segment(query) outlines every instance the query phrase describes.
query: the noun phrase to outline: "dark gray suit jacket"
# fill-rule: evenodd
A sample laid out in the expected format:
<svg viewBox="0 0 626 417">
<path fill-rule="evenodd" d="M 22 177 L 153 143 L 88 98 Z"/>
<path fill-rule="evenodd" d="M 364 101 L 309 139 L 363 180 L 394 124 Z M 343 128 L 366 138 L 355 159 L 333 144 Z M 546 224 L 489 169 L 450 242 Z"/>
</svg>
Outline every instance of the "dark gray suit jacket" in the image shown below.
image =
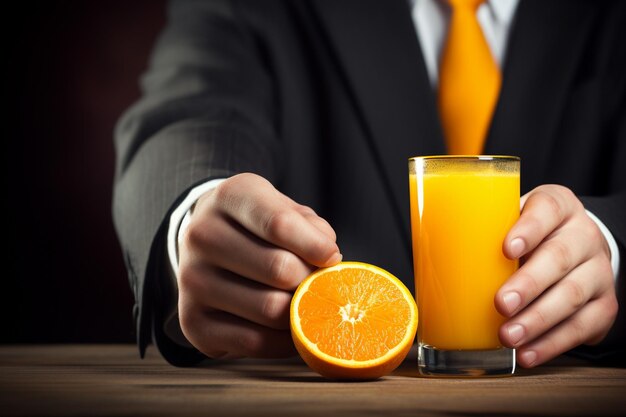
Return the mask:
<svg viewBox="0 0 626 417">
<path fill-rule="evenodd" d="M 134 309 L 141 353 L 152 336 L 165 358 L 176 365 L 195 364 L 202 355 L 172 343 L 162 332 L 163 312 L 172 301 L 164 249 L 168 215 L 193 186 L 206 180 L 242 172 L 257 172 L 298 202 L 310 205 L 334 226 L 344 258 L 374 263 L 391 271 L 412 288 L 407 168 L 407 157 L 446 153 L 435 102 L 406 0 L 218 0 L 214 1 L 175 1 L 170 5 L 167 23 L 142 82 L 143 98 L 125 113 L 116 130 L 117 164 L 113 213 L 136 301 Z M 522 161 L 522 193 L 544 183 L 559 183 L 571 188 L 610 229 L 623 250 L 626 243 L 626 63 L 624 41 L 626 37 L 626 9 L 624 1 L 521 1 L 508 43 L 501 95 L 483 153 L 519 155 Z M 600 351 L 605 353 L 624 346 L 624 324 L 622 320 Z"/>
</svg>

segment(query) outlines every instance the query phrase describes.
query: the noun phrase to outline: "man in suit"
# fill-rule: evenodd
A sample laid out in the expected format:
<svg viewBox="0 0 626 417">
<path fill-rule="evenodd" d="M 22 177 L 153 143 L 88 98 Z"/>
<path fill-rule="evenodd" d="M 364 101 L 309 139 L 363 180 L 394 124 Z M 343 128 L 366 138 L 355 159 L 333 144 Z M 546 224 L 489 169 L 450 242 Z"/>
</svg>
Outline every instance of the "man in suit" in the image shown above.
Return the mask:
<svg viewBox="0 0 626 417">
<path fill-rule="evenodd" d="M 342 258 L 377 263 L 413 287 L 406 158 L 417 155 L 445 154 L 450 148 L 438 105 L 440 61 L 452 15 L 449 4 L 438 0 L 220 1 L 175 1 L 170 5 L 168 24 L 157 45 L 143 83 L 144 97 L 123 116 L 116 131 L 117 166 L 114 199 L 114 217 L 136 299 L 135 312 L 141 354 L 151 337 L 167 360 L 176 365 L 190 365 L 205 358 L 276 357 L 295 353 L 288 331 L 288 307 L 293 289 L 313 268 L 334 264 Z M 626 10 L 622 2 L 499 0 L 475 4 L 477 17 L 501 76 L 501 84 L 479 153 L 518 155 L 522 161 L 522 213 L 502 245 L 507 258 L 521 258 L 523 265 L 495 295 L 496 308 L 508 319 L 499 332 L 504 345 L 517 348 L 518 363 L 532 368 L 570 349 L 599 359 L 624 350 L 623 311 L 618 312 L 618 300 L 624 302 L 623 268 L 618 265 L 626 240 L 626 61 L 624 49 Z"/>
</svg>

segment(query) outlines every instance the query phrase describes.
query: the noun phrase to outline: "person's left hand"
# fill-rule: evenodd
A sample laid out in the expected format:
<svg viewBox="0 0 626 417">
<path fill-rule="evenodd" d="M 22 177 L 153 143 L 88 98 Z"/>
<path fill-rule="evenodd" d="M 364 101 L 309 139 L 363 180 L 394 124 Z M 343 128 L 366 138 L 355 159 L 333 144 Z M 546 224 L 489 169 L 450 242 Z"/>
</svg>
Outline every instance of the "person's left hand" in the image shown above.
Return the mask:
<svg viewBox="0 0 626 417">
<path fill-rule="evenodd" d="M 500 327 L 499 338 L 505 346 L 517 349 L 517 362 L 524 367 L 533 367 L 581 344 L 596 344 L 603 340 L 614 323 L 618 308 L 608 245 L 602 233 L 592 219 L 587 215 L 581 201 L 567 188 L 556 185 L 542 185 L 523 196 L 521 200 L 522 211 L 519 219 L 509 232 L 503 244 L 504 255 L 511 259 L 520 258 L 521 267 L 500 288 L 495 297 L 495 304 L 498 311 L 509 319 Z"/>
</svg>

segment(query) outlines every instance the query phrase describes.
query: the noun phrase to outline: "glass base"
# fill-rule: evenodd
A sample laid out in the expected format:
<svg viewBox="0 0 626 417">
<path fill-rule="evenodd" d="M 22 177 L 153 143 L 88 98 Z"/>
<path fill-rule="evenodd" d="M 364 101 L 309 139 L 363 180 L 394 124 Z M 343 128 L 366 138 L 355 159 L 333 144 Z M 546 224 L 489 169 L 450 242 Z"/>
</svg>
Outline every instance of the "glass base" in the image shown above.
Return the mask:
<svg viewBox="0 0 626 417">
<path fill-rule="evenodd" d="M 425 376 L 452 377 L 494 377 L 511 376 L 515 371 L 516 364 L 515 359 L 515 349 L 503 348 L 488 350 L 442 350 L 426 345 L 420 343 L 418 347 L 418 367 L 420 374 Z"/>
</svg>

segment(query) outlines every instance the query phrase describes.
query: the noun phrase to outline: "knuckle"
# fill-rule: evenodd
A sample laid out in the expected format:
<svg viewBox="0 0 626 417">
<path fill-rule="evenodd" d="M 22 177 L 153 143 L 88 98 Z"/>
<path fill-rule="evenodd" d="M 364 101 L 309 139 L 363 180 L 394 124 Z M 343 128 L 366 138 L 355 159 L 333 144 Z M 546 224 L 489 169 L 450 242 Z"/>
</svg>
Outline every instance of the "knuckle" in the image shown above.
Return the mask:
<svg viewBox="0 0 626 417">
<path fill-rule="evenodd" d="M 573 191 L 569 188 L 561 185 L 556 184 L 552 184 L 550 187 L 554 189 L 558 195 L 562 196 L 564 198 L 572 200 L 577 200 L 577 198 Z"/>
<path fill-rule="evenodd" d="M 219 286 L 218 279 L 204 268 L 186 268 L 180 269 L 178 278 L 179 296 L 179 302 L 183 301 L 199 308 L 213 307 L 216 306 L 216 294 L 221 293 Z"/>
<path fill-rule="evenodd" d="M 238 346 L 238 350 L 247 356 L 254 357 L 260 357 L 263 350 L 264 344 L 264 340 L 262 334 L 256 331 L 245 331 L 238 334 L 236 342 Z"/>
<path fill-rule="evenodd" d="M 229 200 L 232 196 L 234 191 L 238 188 L 237 185 L 239 181 L 238 177 L 234 176 L 224 181 L 217 186 L 213 191 L 211 195 L 211 199 L 213 203 L 222 203 Z"/>
<path fill-rule="evenodd" d="M 564 216 L 563 210 L 560 203 L 555 196 L 551 193 L 542 191 L 538 194 L 542 204 L 546 206 L 550 213 L 553 213 L 558 220 L 560 224 L 564 220 Z"/>
<path fill-rule="evenodd" d="M 234 210 L 240 200 L 239 196 L 242 189 L 246 189 L 248 187 L 246 184 L 249 174 L 239 174 L 225 180 L 216 187 L 209 196 L 210 204 L 217 210 L 229 212 L 228 211 Z"/>
<path fill-rule="evenodd" d="M 212 313 L 204 313 L 202 324 L 202 331 L 196 331 L 189 335 L 184 333 L 187 338 L 194 346 L 208 357 L 213 358 L 219 358 L 229 352 L 220 348 L 220 346 L 222 339 L 216 330 L 216 325 L 220 319 L 220 313 Z"/>
<path fill-rule="evenodd" d="M 195 345 L 196 339 L 196 333 L 194 330 L 198 322 L 198 312 L 190 305 L 184 305 L 181 303 L 179 303 L 178 319 L 181 330 L 183 334 L 191 343 Z"/>
<path fill-rule="evenodd" d="M 287 311 L 288 305 L 285 301 L 285 297 L 284 297 L 279 293 L 268 293 L 264 298 L 262 306 L 262 315 L 272 323 L 276 325 L 280 323 L 281 319 L 285 316 L 285 312 Z"/>
<path fill-rule="evenodd" d="M 203 223 L 191 223 L 183 238 L 183 245 L 186 247 L 196 251 L 200 258 L 206 259 L 210 259 L 214 258 L 213 253 L 219 248 L 224 247 L 231 237 L 232 231 L 231 226 L 221 221 L 213 221 L 216 219 L 208 219 Z"/>
<path fill-rule="evenodd" d="M 270 261 L 268 267 L 268 278 L 271 285 L 275 286 L 280 287 L 286 284 L 289 280 L 289 276 L 288 272 L 289 266 L 289 256 L 287 252 L 278 250 L 270 257 Z"/>
<path fill-rule="evenodd" d="M 331 240 L 333 242 L 337 242 L 337 236 L 336 232 L 332 226 L 327 222 L 324 220 L 328 226 L 328 236 Z"/>
<path fill-rule="evenodd" d="M 605 315 L 611 324 L 616 318 L 618 313 L 619 308 L 619 304 L 616 297 L 615 293 L 611 293 L 611 296 L 605 298 L 603 308 Z"/>
<path fill-rule="evenodd" d="M 541 218 L 532 212 L 527 211 L 523 213 L 521 220 L 523 221 L 524 226 L 523 228 L 528 230 L 530 235 L 533 236 L 540 234 L 543 228 L 543 222 Z"/>
<path fill-rule="evenodd" d="M 611 263 L 607 257 L 603 257 L 599 263 L 598 268 L 598 272 L 601 279 L 604 278 L 605 282 L 606 282 L 608 287 L 614 288 L 614 280 L 613 271 Z"/>
<path fill-rule="evenodd" d="M 586 294 L 581 285 L 577 282 L 573 280 L 568 280 L 563 282 L 564 290 L 565 288 L 567 300 L 570 305 L 574 311 L 578 311 L 580 309 L 586 304 L 587 300 Z"/>
<path fill-rule="evenodd" d="M 583 221 L 580 226 L 585 237 L 592 240 L 592 241 L 597 242 L 604 238 L 603 237 L 602 233 L 599 228 L 593 220 L 589 216 L 585 216 Z"/>
<path fill-rule="evenodd" d="M 186 334 L 185 334 L 191 327 L 194 321 L 190 317 L 191 315 L 188 308 L 180 308 L 179 306 L 178 318 L 181 329 L 187 338 L 188 338 Z"/>
<path fill-rule="evenodd" d="M 596 252 L 604 255 L 604 258 L 610 261 L 610 250 L 606 238 L 600 229 L 594 221 L 589 218 L 583 223 L 583 230 L 582 232 L 587 240 Z"/>
<path fill-rule="evenodd" d="M 266 217 L 263 227 L 264 231 L 270 240 L 279 240 L 283 236 L 287 235 L 294 220 L 293 212 L 286 210 L 276 210 Z"/>
<path fill-rule="evenodd" d="M 561 202 L 564 200 L 578 201 L 578 199 L 573 191 L 569 188 L 565 186 L 557 184 L 548 184 L 537 187 L 537 190 L 550 196 L 554 198 L 557 202 Z M 555 197 L 558 196 L 558 198 Z"/>
<path fill-rule="evenodd" d="M 560 274 L 563 275 L 571 269 L 572 265 L 572 255 L 568 245 L 561 241 L 556 239 L 554 239 L 545 243 L 544 249 L 546 250 L 549 255 L 551 260 L 556 266 Z"/>
<path fill-rule="evenodd" d="M 320 237 L 310 242 L 311 246 L 312 253 L 315 253 L 320 260 L 324 261 L 329 259 L 333 254 L 336 250 L 335 245 L 331 244 L 331 241 L 321 236 Z"/>
<path fill-rule="evenodd" d="M 207 234 L 205 230 L 196 222 L 192 221 L 186 231 L 182 239 L 183 245 L 189 248 L 195 248 L 203 246 L 207 244 L 211 234 Z"/>
<path fill-rule="evenodd" d="M 595 299 L 601 297 L 609 291 L 614 291 L 615 285 L 613 271 L 610 260 L 606 257 L 599 256 L 601 257 L 596 257 L 588 261 L 588 264 L 593 268 L 588 277 L 593 287 L 593 293 L 590 295 Z"/>
<path fill-rule="evenodd" d="M 545 341 L 542 347 L 542 356 L 546 358 L 550 358 L 555 356 L 564 350 L 562 346 L 563 346 L 564 342 L 562 339 L 556 338 L 553 336 L 548 336 Z"/>
<path fill-rule="evenodd" d="M 541 309 L 537 308 L 533 311 L 534 320 L 533 321 L 534 325 L 533 327 L 541 328 L 542 329 L 546 329 L 549 325 L 549 323 L 545 314 Z"/>
<path fill-rule="evenodd" d="M 195 271 L 193 267 L 185 265 L 181 265 L 178 276 L 178 284 L 181 291 L 181 295 L 195 292 L 200 286 L 200 280 L 198 275 Z"/>
<path fill-rule="evenodd" d="M 570 319 L 569 325 L 570 329 L 570 333 L 572 336 L 572 346 L 577 346 L 583 343 L 587 340 L 589 336 L 587 331 L 587 327 L 580 317 L 575 316 Z"/>
<path fill-rule="evenodd" d="M 520 295 L 529 302 L 535 298 L 542 292 L 542 288 L 540 284 L 537 279 L 532 275 L 526 273 L 519 276 L 520 283 L 519 287 L 524 290 L 520 290 Z M 528 293 L 528 297 L 523 296 Z"/>
</svg>

